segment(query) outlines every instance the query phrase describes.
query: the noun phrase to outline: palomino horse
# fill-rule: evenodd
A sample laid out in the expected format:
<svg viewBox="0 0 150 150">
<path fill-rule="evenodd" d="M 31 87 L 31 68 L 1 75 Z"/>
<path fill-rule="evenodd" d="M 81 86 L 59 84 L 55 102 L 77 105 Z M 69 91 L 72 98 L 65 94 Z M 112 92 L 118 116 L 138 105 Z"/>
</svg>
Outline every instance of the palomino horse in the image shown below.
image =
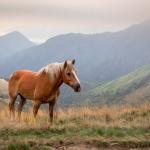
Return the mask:
<svg viewBox="0 0 150 150">
<path fill-rule="evenodd" d="M 72 61 L 68 60 L 62 63 L 53 63 L 46 66 L 37 72 L 33 72 L 29 70 L 20 70 L 13 73 L 10 78 L 9 83 L 9 94 L 10 100 L 9 104 L 10 118 L 12 113 L 14 118 L 14 104 L 16 99 L 19 94 L 20 98 L 20 102 L 18 106 L 18 117 L 20 120 L 22 108 L 26 101 L 26 99 L 28 99 L 32 100 L 34 105 L 33 108 L 33 114 L 35 119 L 39 108 L 42 103 L 48 103 L 49 105 L 49 116 L 51 123 L 53 120 L 53 109 L 57 99 L 60 93 L 60 86 L 61 86 L 63 82 L 73 88 L 75 92 L 80 92 L 81 88 L 80 86 L 80 82 L 76 74 L 76 71 L 74 67 L 75 60 Z"/>
</svg>

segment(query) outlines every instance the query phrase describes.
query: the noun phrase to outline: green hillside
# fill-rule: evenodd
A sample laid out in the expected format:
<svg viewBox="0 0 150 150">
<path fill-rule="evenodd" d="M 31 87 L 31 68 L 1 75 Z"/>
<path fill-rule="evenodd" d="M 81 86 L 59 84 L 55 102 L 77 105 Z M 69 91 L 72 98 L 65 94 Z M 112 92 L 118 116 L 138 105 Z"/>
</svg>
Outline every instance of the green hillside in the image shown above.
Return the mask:
<svg viewBox="0 0 150 150">
<path fill-rule="evenodd" d="M 140 89 L 146 88 L 149 84 L 147 83 L 150 83 L 150 65 L 146 65 L 120 78 L 107 83 L 102 85 L 98 86 L 95 88 L 89 91 L 88 93 L 91 98 L 94 98 L 94 102 L 95 101 L 110 103 L 121 101 L 122 99 L 126 99 L 127 95 L 132 95 L 133 98 L 133 93 L 137 91 L 138 89 L 138 94 L 140 94 Z M 129 96 L 128 99 L 130 99 Z M 148 101 L 150 99 L 149 97 Z M 150 96 L 150 91 L 149 94 Z M 145 94 L 147 95 L 146 92 Z"/>
</svg>

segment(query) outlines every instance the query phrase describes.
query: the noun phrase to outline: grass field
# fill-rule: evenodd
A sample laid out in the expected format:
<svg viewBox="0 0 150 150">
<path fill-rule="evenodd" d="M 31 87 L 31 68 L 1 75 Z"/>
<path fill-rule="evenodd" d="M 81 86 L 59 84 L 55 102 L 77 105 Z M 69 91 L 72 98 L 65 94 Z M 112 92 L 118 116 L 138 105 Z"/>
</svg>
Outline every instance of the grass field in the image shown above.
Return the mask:
<svg viewBox="0 0 150 150">
<path fill-rule="evenodd" d="M 23 112 L 21 122 L 18 122 L 17 119 L 10 121 L 8 113 L 7 106 L 0 107 L 0 149 L 16 150 L 23 150 L 34 149 L 38 150 L 55 149 L 67 149 L 71 150 L 86 149 L 91 149 L 96 150 L 101 148 L 110 149 L 120 149 L 137 148 L 148 149 L 150 146 L 150 104 L 145 104 L 134 106 L 112 106 L 110 107 L 106 106 L 100 107 L 96 106 L 94 107 L 86 106 L 78 108 L 76 107 L 72 107 L 65 109 L 59 108 L 55 111 L 54 122 L 52 126 L 48 121 L 48 112 L 44 110 L 40 110 L 37 118 L 36 123 L 33 118 L 32 110 L 27 110 L 27 112 Z"/>
</svg>

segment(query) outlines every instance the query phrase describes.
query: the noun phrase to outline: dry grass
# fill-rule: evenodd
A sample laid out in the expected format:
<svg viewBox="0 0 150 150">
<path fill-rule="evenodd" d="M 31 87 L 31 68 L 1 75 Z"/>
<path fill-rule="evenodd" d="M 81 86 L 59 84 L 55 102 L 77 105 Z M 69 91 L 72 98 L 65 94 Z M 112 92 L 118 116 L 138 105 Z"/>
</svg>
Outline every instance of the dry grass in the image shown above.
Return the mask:
<svg viewBox="0 0 150 150">
<path fill-rule="evenodd" d="M 97 106 L 89 107 L 91 106 L 76 107 L 72 107 L 64 109 L 59 107 L 55 112 L 54 117 L 54 122 L 52 126 L 48 121 L 48 112 L 45 110 L 39 110 L 38 115 L 36 122 L 34 120 L 32 112 L 32 109 L 26 110 L 28 111 L 22 113 L 22 117 L 21 122 L 18 122 L 17 119 L 10 121 L 7 107 L 0 107 L 0 142 L 10 145 L 12 142 L 15 143 L 17 138 L 17 144 L 20 140 L 30 146 L 30 143 L 42 144 L 44 145 L 47 143 L 54 146 L 58 141 L 62 141 L 66 143 L 76 143 L 76 145 L 79 141 L 82 143 L 87 143 L 91 144 L 96 142 L 97 140 L 96 145 L 105 145 L 105 146 L 113 141 L 117 141 L 119 143 L 127 145 L 128 142 L 133 143 L 141 142 L 145 144 L 150 147 L 150 141 L 147 139 L 150 139 L 150 104 L 148 103 L 135 106 L 121 105 L 123 106 L 101 106 L 103 107 Z"/>
<path fill-rule="evenodd" d="M 54 122 L 53 126 L 57 125 L 57 123 L 65 120 L 72 120 L 76 119 L 81 121 L 83 124 L 88 126 L 89 127 L 96 126 L 94 125 L 101 127 L 105 126 L 106 127 L 117 127 L 124 128 L 122 127 L 129 128 L 137 127 L 146 128 L 150 128 L 150 104 L 148 103 L 147 103 L 135 106 L 128 105 L 114 106 L 101 106 L 103 107 L 98 106 L 94 106 L 90 107 L 90 106 L 77 107 L 73 107 L 62 109 L 64 108 L 58 108 L 54 113 Z M 0 109 L 0 123 L 1 121 L 0 128 L 6 127 L 13 128 L 15 128 L 19 127 L 26 128 L 30 127 L 34 128 L 46 126 L 50 125 L 48 121 L 48 111 L 46 110 L 39 110 L 36 122 L 36 124 L 33 117 L 32 110 L 31 108 L 22 113 L 22 117 L 21 122 L 17 122 L 17 111 L 16 114 L 16 118 L 14 121 L 10 121 L 7 107 L 4 107 Z M 68 125 L 72 125 L 73 123 L 74 122 L 70 121 Z"/>
</svg>

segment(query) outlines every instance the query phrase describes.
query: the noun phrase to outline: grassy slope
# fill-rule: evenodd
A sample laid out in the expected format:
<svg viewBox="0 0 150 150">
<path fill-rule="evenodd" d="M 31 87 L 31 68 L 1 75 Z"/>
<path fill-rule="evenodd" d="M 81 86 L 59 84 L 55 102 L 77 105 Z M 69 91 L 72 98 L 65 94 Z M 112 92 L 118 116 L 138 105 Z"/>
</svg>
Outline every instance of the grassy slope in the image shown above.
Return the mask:
<svg viewBox="0 0 150 150">
<path fill-rule="evenodd" d="M 115 101 L 123 99 L 126 96 L 132 93 L 132 97 L 135 91 L 146 86 L 150 81 L 150 65 L 147 65 L 130 73 L 120 78 L 107 83 L 97 87 L 91 90 L 89 93 L 91 97 L 95 97 L 100 100 L 111 101 Z M 130 99 L 129 96 L 128 99 Z"/>
<path fill-rule="evenodd" d="M 0 112 L 0 149 L 8 149 L 12 150 L 19 149 L 36 149 L 36 150 L 40 149 L 60 148 L 64 147 L 64 149 L 73 145 L 80 146 L 78 145 L 82 144 L 94 147 L 106 147 L 110 148 L 117 147 L 135 148 L 144 147 L 150 147 L 150 118 L 150 109 L 149 104 L 145 104 L 135 107 L 128 106 L 124 106 L 98 107 L 93 107 L 69 108 L 64 110 L 59 108 L 55 114 L 55 120 L 53 125 L 49 124 L 47 119 L 48 113 L 44 111 L 39 111 L 37 120 L 36 124 L 33 120 L 33 116 L 31 110 L 22 114 L 22 120 L 20 123 L 16 121 L 10 121 L 8 115 L 7 109 L 1 109 Z M 90 148 L 84 148 L 87 149 L 92 149 Z"/>
</svg>

